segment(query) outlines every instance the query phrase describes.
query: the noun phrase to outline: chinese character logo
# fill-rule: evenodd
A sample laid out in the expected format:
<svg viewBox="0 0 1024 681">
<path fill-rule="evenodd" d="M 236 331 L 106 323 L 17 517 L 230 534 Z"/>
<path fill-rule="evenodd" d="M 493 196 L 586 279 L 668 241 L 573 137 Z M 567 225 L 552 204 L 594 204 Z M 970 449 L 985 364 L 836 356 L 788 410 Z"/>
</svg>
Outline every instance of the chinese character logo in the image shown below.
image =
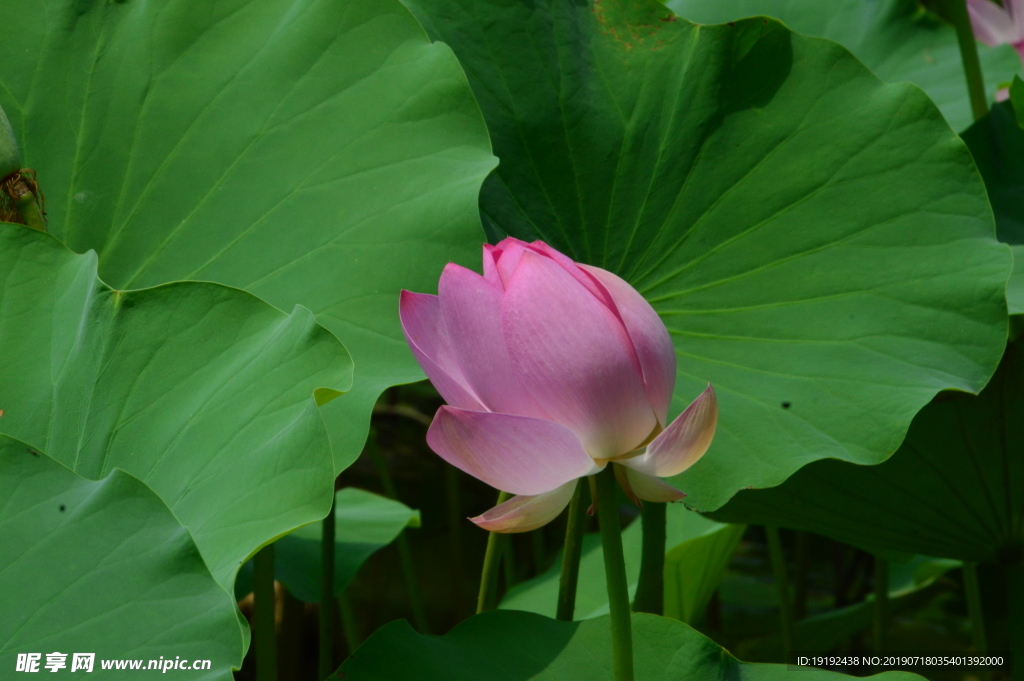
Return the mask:
<svg viewBox="0 0 1024 681">
<path fill-rule="evenodd" d="M 16 667 L 16 671 L 21 672 L 39 672 L 39 662 L 41 658 L 41 653 L 19 653 L 17 657 Z"/>
<path fill-rule="evenodd" d="M 61 669 L 66 668 L 66 659 L 68 655 L 60 652 L 53 652 L 46 655 L 47 660 L 45 668 L 54 673 Z"/>
</svg>

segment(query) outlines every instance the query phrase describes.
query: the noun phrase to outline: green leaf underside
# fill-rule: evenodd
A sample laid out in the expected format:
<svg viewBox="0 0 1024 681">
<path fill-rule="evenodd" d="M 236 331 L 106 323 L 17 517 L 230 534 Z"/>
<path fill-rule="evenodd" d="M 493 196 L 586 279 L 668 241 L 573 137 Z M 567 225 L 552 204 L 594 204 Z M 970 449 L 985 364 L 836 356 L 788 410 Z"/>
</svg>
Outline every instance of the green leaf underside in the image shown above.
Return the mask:
<svg viewBox="0 0 1024 681">
<path fill-rule="evenodd" d="M 349 681 L 392 681 L 397 678 L 412 681 L 477 681 L 484 679 L 499 681 L 576 681 L 580 679 L 599 681 L 612 680 L 609 617 L 570 623 L 557 621 L 532 613 L 499 610 L 478 615 L 462 622 L 443 637 L 421 636 L 404 620 L 389 624 L 377 631 L 330 679 Z M 679 621 L 647 614 L 633 614 L 632 619 L 636 681 L 666 681 L 680 679 L 728 679 L 756 681 L 781 681 L 793 675 L 786 666 L 742 663 L 709 639 Z M 849 678 L 840 674 L 810 669 L 799 675 L 809 681 Z M 921 678 L 904 672 L 888 672 L 873 678 L 886 681 L 913 681 Z"/>
<path fill-rule="evenodd" d="M 962 133 L 984 179 L 996 218 L 999 240 L 1009 244 L 1014 255 L 1014 270 L 1007 286 L 1007 304 L 1011 314 L 1024 314 L 1024 133 L 1017 119 L 1016 109 L 1024 110 L 1024 95 L 1018 105 L 1005 102 L 995 104 L 988 114 Z"/>
<path fill-rule="evenodd" d="M 824 3 L 813 0 L 670 0 L 665 4 L 680 16 L 695 22 L 715 24 L 760 15 L 777 18 L 798 33 L 832 40 L 844 46 L 885 82 L 910 82 L 922 88 L 936 104 L 954 130 L 963 130 L 973 122 L 973 118 L 955 28 L 923 10 L 917 0 L 834 0 Z M 999 86 L 1021 70 L 1021 59 L 1009 44 L 993 48 L 977 43 L 988 96 L 992 98 Z"/>
<path fill-rule="evenodd" d="M 707 519 L 679 504 L 670 504 L 667 509 L 665 579 L 665 615 L 687 622 L 703 613 L 709 599 L 721 580 L 724 569 L 742 536 L 745 526 L 721 524 Z M 578 620 L 591 619 L 609 613 L 600 535 L 592 532 L 584 537 L 574 617 Z M 515 586 L 503 599 L 499 607 L 503 609 L 528 611 L 551 617 L 555 615 L 561 563 L 560 557 L 545 573 Z M 642 537 L 641 518 L 637 518 L 622 534 L 630 597 L 634 596 L 639 576 Z"/>
<path fill-rule="evenodd" d="M 718 26 L 695 26 L 654 3 L 607 0 L 599 4 L 501 0 L 407 0 L 434 38 L 448 41 L 463 62 L 484 112 L 501 165 L 485 184 L 480 203 L 491 236 L 507 233 L 527 240 L 541 238 L 577 260 L 611 269 L 632 283 L 657 308 L 673 337 L 679 361 L 673 412 L 678 413 L 711 381 L 717 390 L 721 413 L 715 441 L 703 459 L 672 482 L 689 495 L 684 503 L 701 511 L 719 507 L 738 489 L 777 485 L 805 463 L 828 456 L 875 464 L 895 451 L 916 411 L 944 387 L 977 392 L 995 369 L 1006 335 L 1005 285 L 1012 265 L 1005 247 L 996 243 L 986 191 L 966 149 L 925 95 L 913 85 L 883 85 L 840 45 L 791 33 L 774 20 L 756 19 Z"/>
<path fill-rule="evenodd" d="M 246 292 L 215 284 L 183 282 L 139 291 L 115 292 L 96 278 L 96 254 L 74 255 L 49 236 L 17 225 L 0 224 L 0 356 L 0 375 L 5 377 L 0 432 L 27 442 L 88 479 L 100 479 L 119 467 L 150 486 L 192 534 L 211 572 L 228 589 L 241 562 L 270 539 L 324 516 L 330 505 L 333 472 L 330 443 L 312 393 L 318 387 L 348 388 L 352 365 L 342 345 L 300 306 L 287 316 Z"/>
<path fill-rule="evenodd" d="M 335 494 L 336 531 L 334 585 L 335 595 L 341 594 L 364 562 L 375 552 L 391 543 L 407 527 L 420 527 L 420 517 L 418 512 L 397 501 L 358 488 L 344 488 Z M 298 600 L 314 604 L 320 600 L 322 522 L 318 521 L 302 527 L 274 543 L 275 576 Z M 240 570 L 235 586 L 235 595 L 239 600 L 252 591 L 252 560 Z"/>
<path fill-rule="evenodd" d="M 232 667 L 240 667 L 247 636 L 231 598 L 212 577 L 189 534 L 154 492 L 133 476 L 115 468 L 102 480 L 88 481 L 22 442 L 0 435 L 0 535 L 4 538 L 0 556 L 0 593 L 5 594 L 3 615 L 0 619 L 0 669 L 15 670 L 17 653 L 43 653 L 39 669 L 45 673 L 46 653 L 57 651 L 67 654 L 65 674 L 71 670 L 72 652 L 96 653 L 91 679 L 121 678 L 125 671 L 101 671 L 100 659 L 156 659 L 162 657 L 211 660 L 210 671 L 189 671 L 189 679 L 230 681 Z"/>
<path fill-rule="evenodd" d="M 943 394 L 919 413 L 898 453 L 878 466 L 859 466 L 837 461 L 821 461 L 807 466 L 776 489 L 742 491 L 728 504 L 713 514 L 717 519 L 734 522 L 770 523 L 816 532 L 868 550 L 924 554 L 966 561 L 987 562 L 1019 556 L 1024 544 L 1024 463 L 1019 455 L 1024 447 L 1024 345 L 1020 341 L 1010 344 L 998 372 L 979 396 Z"/>
<path fill-rule="evenodd" d="M 214 281 L 248 290 L 285 311 L 301 303 L 348 346 L 360 372 L 354 390 L 324 407 L 338 472 L 354 460 L 362 447 L 373 402 L 385 386 L 423 378 L 401 336 L 397 314 L 399 289 L 434 291 L 439 273 L 447 261 L 477 262 L 481 237 L 477 207 L 479 184 L 494 164 L 486 132 L 461 68 L 447 46 L 432 44 L 398 0 L 165 0 L 115 3 L 98 0 L 13 0 L 5 5 L 5 38 L 0 45 L 0 100 L 20 139 L 26 163 L 36 169 L 47 196 L 50 231 L 76 251 L 97 250 L 101 278 L 117 289 L 141 288 L 184 279 Z"/>
</svg>

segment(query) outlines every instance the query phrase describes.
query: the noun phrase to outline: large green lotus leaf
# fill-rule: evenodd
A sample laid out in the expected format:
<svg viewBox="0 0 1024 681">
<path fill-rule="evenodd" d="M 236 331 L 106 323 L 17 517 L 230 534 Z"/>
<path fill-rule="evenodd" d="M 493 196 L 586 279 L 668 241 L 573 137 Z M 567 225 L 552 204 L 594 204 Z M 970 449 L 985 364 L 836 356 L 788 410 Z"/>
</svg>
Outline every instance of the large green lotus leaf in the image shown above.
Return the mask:
<svg viewBox="0 0 1024 681">
<path fill-rule="evenodd" d="M 922 8 L 918 0 L 745 0 L 668 0 L 665 4 L 682 17 L 701 23 L 721 23 L 758 15 L 770 16 L 781 20 L 793 30 L 806 35 L 830 39 L 844 46 L 885 82 L 910 82 L 922 88 L 937 105 L 955 130 L 963 130 L 973 121 L 957 38 L 953 28 Z M 1021 61 L 1013 48 L 1007 45 L 991 48 L 979 43 L 978 47 L 989 96 L 1021 70 Z"/>
<path fill-rule="evenodd" d="M 1 432 L 25 441 L 89 479 L 100 479 L 119 467 L 148 484 L 192 534 L 212 574 L 228 589 L 240 564 L 263 543 L 327 514 L 333 488 L 330 443 L 313 396 L 325 400 L 350 384 L 352 367 L 343 346 L 302 307 L 287 315 L 243 291 L 215 284 L 188 282 L 135 291 L 114 291 L 96 278 L 96 254 L 74 255 L 50 236 L 20 226 L 0 223 L 0 375 L 3 379 Z"/>
<path fill-rule="evenodd" d="M 480 113 L 458 62 L 446 46 L 432 43 L 398 0 L 170 0 L 111 2 L 104 0 L 8 0 L 3 7 L 4 40 L 0 43 L 0 101 L 18 134 L 26 164 L 35 169 L 48 199 L 49 229 L 75 251 L 97 250 L 101 278 L 117 289 L 142 288 L 182 279 L 214 281 L 246 289 L 285 311 L 301 303 L 348 346 L 360 373 L 354 391 L 324 409 L 339 471 L 359 455 L 373 402 L 385 386 L 423 378 L 402 339 L 397 314 L 399 289 L 433 291 L 442 266 L 450 260 L 477 261 L 481 236 L 476 202 L 481 181 L 495 163 Z"/>
<path fill-rule="evenodd" d="M 673 412 L 678 412 L 711 381 L 717 390 L 721 412 L 716 439 L 705 457 L 675 481 L 695 509 L 716 509 L 738 489 L 778 485 L 800 466 L 825 456 L 875 464 L 895 452 L 914 414 L 940 389 L 978 391 L 995 369 L 1006 338 L 1005 286 L 1011 266 L 1008 249 L 996 242 L 986 190 L 966 148 L 925 95 L 911 84 L 884 85 L 847 51 L 833 42 L 796 35 L 774 20 L 760 18 L 716 26 L 698 26 L 678 18 L 654 1 L 409 0 L 434 37 L 448 41 L 467 69 L 502 162 L 482 191 L 482 209 L 491 234 L 543 239 L 577 259 L 615 271 L 640 290 L 661 314 L 673 337 L 679 361 Z"/>
<path fill-rule="evenodd" d="M 340 595 L 351 581 L 362 564 L 375 552 L 391 543 L 407 527 L 420 527 L 420 513 L 397 501 L 358 488 L 345 488 L 335 493 L 335 529 L 334 594 Z M 275 577 L 298 599 L 305 602 L 320 602 L 322 520 L 302 527 L 274 543 Z M 239 600 L 252 591 L 253 564 L 251 560 L 240 571 L 235 584 L 235 595 Z"/>
<path fill-rule="evenodd" d="M 405 620 L 386 625 L 371 636 L 330 679 L 349 681 L 479 681 L 483 679 L 507 681 L 604 681 L 613 679 L 611 636 L 608 617 L 572 623 L 556 621 L 533 613 L 497 610 L 479 615 L 462 622 L 443 637 L 419 635 Z M 680 621 L 636 612 L 632 617 L 635 673 L 637 681 L 675 681 L 679 679 L 729 679 L 737 681 L 782 681 L 793 676 L 788 666 L 743 663 L 706 637 Z M 840 674 L 807 668 L 798 677 L 810 681 L 838 681 L 849 677 Z M 902 672 L 889 672 L 872 678 L 887 681 L 914 681 L 922 677 Z"/>
<path fill-rule="evenodd" d="M 1014 104 L 1003 102 L 995 105 L 988 114 L 961 134 L 971 151 L 985 181 L 996 219 L 999 239 L 1010 244 L 1014 255 L 1014 271 L 1007 287 L 1007 303 L 1011 314 L 1024 314 L 1024 130 L 1020 127 Z M 1018 105 L 1024 114 L 1024 100 Z"/>
<path fill-rule="evenodd" d="M 745 526 L 722 524 L 709 520 L 679 504 L 670 504 L 666 510 L 665 614 L 687 622 L 703 613 L 709 599 L 721 580 L 726 565 L 742 535 Z M 598 533 L 584 535 L 574 616 L 578 620 L 598 617 L 609 613 L 601 539 Z M 529 611 L 551 617 L 555 616 L 561 567 L 561 555 L 545 573 L 513 587 L 503 599 L 499 607 L 503 609 Z M 639 577 L 642 542 L 642 522 L 638 518 L 622 534 L 628 586 L 631 598 L 635 593 Z"/>
<path fill-rule="evenodd" d="M 126 672 L 101 670 L 102 659 L 141 659 L 176 658 L 211 661 L 210 671 L 189 670 L 189 679 L 230 681 L 232 667 L 240 668 L 247 637 L 231 597 L 213 578 L 190 535 L 160 498 L 138 479 L 116 468 L 100 481 L 87 480 L 22 442 L 0 435 L 0 593 L 4 594 L 3 615 L 0 619 L 0 664 L 5 676 L 15 670 L 18 653 L 41 653 L 40 671 L 45 673 L 46 653 L 67 653 L 65 674 L 72 669 L 72 652 L 96 654 L 90 679 L 122 678 Z"/>
<path fill-rule="evenodd" d="M 868 550 L 916 553 L 974 562 L 996 561 L 1002 556 L 1018 555 L 1024 548 L 1024 530 L 1018 520 L 1024 512 L 1024 461 L 1019 454 L 1024 448 L 1024 340 L 1010 343 L 998 372 L 980 395 L 943 394 L 919 413 L 898 453 L 878 466 L 859 466 L 832 460 L 812 463 L 775 489 L 744 491 L 712 515 L 721 521 L 770 523 L 816 532 Z"/>
</svg>

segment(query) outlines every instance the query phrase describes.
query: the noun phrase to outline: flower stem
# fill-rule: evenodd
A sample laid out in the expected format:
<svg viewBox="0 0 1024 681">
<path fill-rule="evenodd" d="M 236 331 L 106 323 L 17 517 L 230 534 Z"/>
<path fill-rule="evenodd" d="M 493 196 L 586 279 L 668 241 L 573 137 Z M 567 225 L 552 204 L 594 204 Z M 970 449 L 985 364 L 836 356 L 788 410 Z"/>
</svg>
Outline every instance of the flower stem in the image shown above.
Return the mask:
<svg viewBox="0 0 1024 681">
<path fill-rule="evenodd" d="M 461 492 L 459 476 L 462 472 L 453 466 L 444 466 L 444 481 L 446 504 L 446 510 L 449 540 L 449 549 L 451 553 L 451 573 L 453 593 L 458 618 L 461 619 L 468 615 L 465 610 L 469 596 L 466 590 L 463 527 L 465 520 L 465 515 L 462 511 Z"/>
<path fill-rule="evenodd" d="M 595 476 L 597 489 L 597 511 L 602 541 L 610 610 L 614 674 L 615 681 L 633 681 L 633 659 L 630 604 L 626 575 L 616 491 L 617 485 L 613 468 L 615 464 L 611 464 Z"/>
<path fill-rule="evenodd" d="M 794 645 L 794 626 L 785 560 L 778 528 L 772 525 L 766 525 L 765 530 L 768 541 L 770 557 L 776 585 L 780 610 L 780 616 L 785 662 L 789 664 Z"/>
<path fill-rule="evenodd" d="M 1004 574 L 1007 587 L 1007 603 L 1009 611 L 1008 624 L 1010 661 L 1012 665 L 1011 676 L 1011 681 L 1024 681 L 1024 561 L 1019 560 L 1010 564 L 1004 564 Z"/>
<path fill-rule="evenodd" d="M 348 648 L 348 654 L 352 655 L 361 644 L 362 640 L 359 633 L 358 619 L 356 615 L 354 607 L 348 594 L 347 586 L 337 597 L 337 603 L 342 622 L 344 639 Z"/>
<path fill-rule="evenodd" d="M 882 557 L 874 556 L 874 648 L 876 653 L 883 653 L 885 646 L 885 631 L 887 618 L 889 585 L 888 572 L 888 562 Z"/>
<path fill-rule="evenodd" d="M 803 531 L 796 531 L 796 572 L 794 582 L 794 603 L 793 607 L 794 621 L 799 621 L 807 616 L 807 605 L 809 585 L 809 578 L 810 558 L 809 543 L 810 539 L 808 533 Z"/>
<path fill-rule="evenodd" d="M 503 563 L 503 569 L 505 588 L 505 593 L 509 592 L 515 584 L 515 564 L 514 545 L 511 536 L 506 536 L 505 541 L 505 547 L 502 553 Z"/>
<path fill-rule="evenodd" d="M 940 15 L 953 25 L 956 31 L 973 114 L 976 121 L 988 113 L 988 102 L 977 47 L 966 4 L 966 0 L 936 0 L 936 5 Z"/>
<path fill-rule="evenodd" d="M 569 506 L 568 517 L 561 569 L 556 619 L 562 621 L 573 621 L 581 555 L 583 536 L 587 518 L 586 511 L 589 504 L 588 483 L 585 478 L 580 478 Z"/>
<path fill-rule="evenodd" d="M 269 544 L 257 552 L 254 558 L 254 595 L 253 634 L 256 659 L 256 681 L 277 681 L 277 665 L 274 576 L 274 544 Z"/>
<path fill-rule="evenodd" d="M 964 562 L 963 567 L 963 577 L 965 594 L 971 625 L 971 633 L 976 655 L 984 656 L 988 653 L 988 649 L 977 569 L 977 564 L 972 562 Z M 986 668 L 980 668 L 982 681 L 989 681 L 992 672 Z"/>
<path fill-rule="evenodd" d="M 318 680 L 326 679 L 334 670 L 333 658 L 334 644 L 334 580 L 335 558 L 335 503 L 333 498 L 330 511 L 322 523 L 321 552 L 321 585 L 319 616 L 319 637 Z"/>
<path fill-rule="evenodd" d="M 396 539 L 396 544 L 399 555 L 401 568 L 409 597 L 415 626 L 421 634 L 430 634 L 429 627 L 421 595 L 418 587 L 411 547 L 404 528 Z M 366 449 L 377 471 L 386 496 L 398 502 L 397 490 L 381 452 L 376 437 L 376 432 L 371 429 L 366 444 Z"/>
<path fill-rule="evenodd" d="M 633 606 L 634 611 L 662 615 L 664 608 L 664 572 L 666 541 L 666 502 L 646 502 L 641 509 L 642 533 L 642 546 L 640 574 Z"/>
<path fill-rule="evenodd" d="M 500 533 L 490 532 L 484 558 L 477 604 L 477 614 L 494 609 L 496 601 L 499 567 L 501 563 L 501 554 L 505 544 L 506 537 Z M 509 493 L 502 491 L 498 497 L 497 504 L 503 503 L 511 497 Z"/>
</svg>

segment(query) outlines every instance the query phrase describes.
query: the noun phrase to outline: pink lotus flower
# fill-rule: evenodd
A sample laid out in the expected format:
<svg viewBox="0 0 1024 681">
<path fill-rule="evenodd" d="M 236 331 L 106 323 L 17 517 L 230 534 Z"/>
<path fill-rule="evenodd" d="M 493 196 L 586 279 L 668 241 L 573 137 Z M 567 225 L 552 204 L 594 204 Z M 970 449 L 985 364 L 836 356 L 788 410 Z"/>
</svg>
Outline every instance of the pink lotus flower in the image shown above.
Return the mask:
<svg viewBox="0 0 1024 681">
<path fill-rule="evenodd" d="M 1024 0 L 1003 0 L 1003 7 L 990 0 L 966 0 L 974 34 L 977 39 L 992 48 L 1002 44 L 1011 44 L 1024 61 Z"/>
<path fill-rule="evenodd" d="M 441 276 L 438 296 L 401 291 L 400 314 L 405 336 L 419 364 L 448 403 L 437 411 L 427 435 L 428 444 L 441 458 L 493 487 L 518 495 L 471 520 L 488 531 L 524 533 L 552 521 L 570 501 L 578 478 L 596 473 L 613 461 L 619 483 L 633 500 L 674 501 L 685 495 L 661 479 L 684 471 L 702 456 L 712 440 L 717 419 L 717 402 L 711 385 L 670 425 L 665 426 L 676 373 L 676 358 L 669 334 L 654 309 L 626 281 L 600 268 L 579 264 L 540 241 L 528 244 L 509 237 L 496 246 L 484 245 L 483 275 L 450 263 Z"/>
</svg>

